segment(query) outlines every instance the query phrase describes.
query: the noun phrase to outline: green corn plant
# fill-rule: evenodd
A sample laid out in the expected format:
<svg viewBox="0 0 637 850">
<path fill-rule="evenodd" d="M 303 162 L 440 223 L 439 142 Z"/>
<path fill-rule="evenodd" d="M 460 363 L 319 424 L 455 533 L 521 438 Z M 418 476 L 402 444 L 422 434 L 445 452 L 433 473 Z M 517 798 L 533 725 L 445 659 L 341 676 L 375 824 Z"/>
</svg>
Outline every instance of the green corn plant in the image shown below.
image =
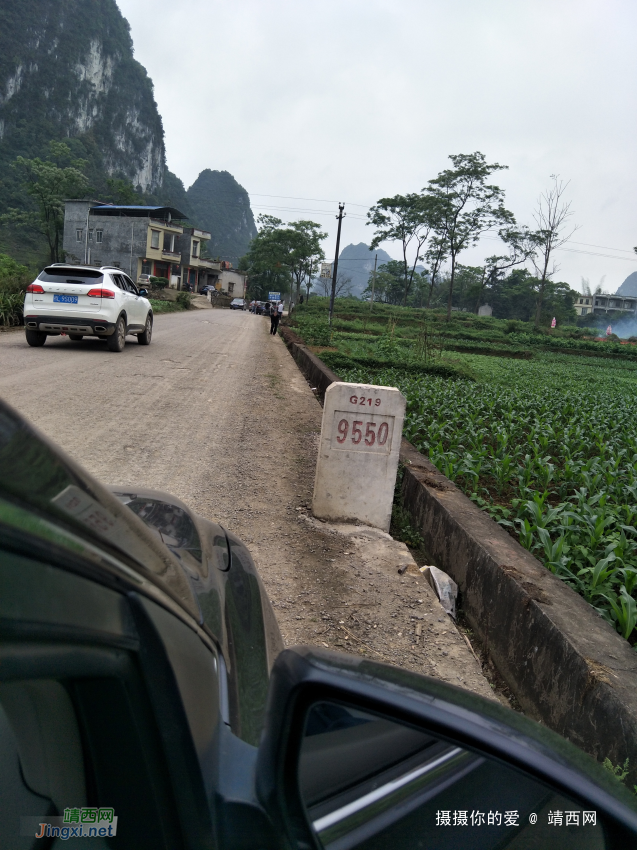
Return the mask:
<svg viewBox="0 0 637 850">
<path fill-rule="evenodd" d="M 615 597 L 608 595 L 605 597 L 610 605 L 618 625 L 618 629 L 624 638 L 628 639 L 633 631 L 637 622 L 637 604 L 632 596 L 627 591 L 623 585 L 620 589 L 619 597 Z"/>
</svg>

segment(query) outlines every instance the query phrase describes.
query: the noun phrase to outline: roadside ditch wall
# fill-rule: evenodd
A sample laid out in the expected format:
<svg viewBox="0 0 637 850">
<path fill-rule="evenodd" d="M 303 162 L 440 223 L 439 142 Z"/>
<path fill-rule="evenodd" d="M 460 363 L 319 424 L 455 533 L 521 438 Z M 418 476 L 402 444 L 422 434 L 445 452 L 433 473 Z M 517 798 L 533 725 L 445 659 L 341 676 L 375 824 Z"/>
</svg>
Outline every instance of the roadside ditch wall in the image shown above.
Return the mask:
<svg viewBox="0 0 637 850">
<path fill-rule="evenodd" d="M 630 760 L 630 778 L 637 783 L 637 653 L 576 593 L 556 577 L 455 486 L 428 460 L 403 438 L 400 458 L 405 470 L 402 487 L 403 502 L 436 565 L 449 574 L 459 585 L 461 609 L 492 661 L 526 713 L 567 738 L 602 762 L 607 756 L 615 766 Z M 300 369 L 321 398 L 330 383 L 340 379 L 319 360 L 289 328 L 280 327 L 281 335 Z"/>
</svg>

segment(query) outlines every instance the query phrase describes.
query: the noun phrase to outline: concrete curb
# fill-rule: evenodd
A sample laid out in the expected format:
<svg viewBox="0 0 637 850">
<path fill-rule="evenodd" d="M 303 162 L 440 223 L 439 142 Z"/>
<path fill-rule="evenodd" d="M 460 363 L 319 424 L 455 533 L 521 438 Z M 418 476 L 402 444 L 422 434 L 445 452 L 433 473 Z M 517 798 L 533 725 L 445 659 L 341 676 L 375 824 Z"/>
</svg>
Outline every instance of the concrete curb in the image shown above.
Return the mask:
<svg viewBox="0 0 637 850">
<path fill-rule="evenodd" d="M 496 667 L 526 713 L 566 737 L 599 760 L 608 757 L 614 765 L 630 760 L 632 782 L 637 781 L 637 654 L 591 607 L 478 508 L 425 457 L 403 438 L 400 458 L 405 468 L 402 488 L 404 504 L 424 538 L 426 548 L 439 567 L 447 572 L 459 585 L 463 611 Z M 322 395 L 331 382 L 339 379 L 286 328 L 281 328 L 283 338 L 300 369 Z"/>
</svg>

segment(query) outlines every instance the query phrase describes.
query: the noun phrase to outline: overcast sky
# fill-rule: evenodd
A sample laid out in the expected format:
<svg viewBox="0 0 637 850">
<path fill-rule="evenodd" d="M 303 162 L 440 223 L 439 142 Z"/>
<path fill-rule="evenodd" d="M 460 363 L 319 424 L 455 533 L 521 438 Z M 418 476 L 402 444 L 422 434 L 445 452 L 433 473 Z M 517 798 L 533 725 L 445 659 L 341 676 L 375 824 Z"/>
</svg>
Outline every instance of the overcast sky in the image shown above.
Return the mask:
<svg viewBox="0 0 637 850">
<path fill-rule="evenodd" d="M 132 29 L 136 58 L 148 69 L 165 126 L 168 166 L 189 186 L 204 168 L 227 170 L 249 191 L 254 213 L 267 212 L 287 220 L 309 218 L 322 223 L 330 235 L 324 246 L 329 259 L 334 256 L 336 202 L 347 203 L 341 245 L 371 240 L 372 229 L 364 224 L 367 207 L 383 196 L 418 191 L 449 163 L 448 154 L 482 151 L 489 161 L 510 166 L 493 181 L 506 188 L 507 205 L 521 223 L 531 224 L 536 199 L 555 173 L 570 184 L 567 191 L 578 229 L 568 250 L 560 252 L 558 278 L 579 289 L 582 276 L 612 292 L 637 267 L 636 170 L 637 111 L 635 107 L 637 7 L 635 0 L 291 0 L 117 0 Z M 485 256 L 498 252 L 498 241 L 489 240 L 460 257 L 461 262 L 478 264 Z M 384 244 L 385 250 L 398 258 L 397 246 Z"/>
</svg>

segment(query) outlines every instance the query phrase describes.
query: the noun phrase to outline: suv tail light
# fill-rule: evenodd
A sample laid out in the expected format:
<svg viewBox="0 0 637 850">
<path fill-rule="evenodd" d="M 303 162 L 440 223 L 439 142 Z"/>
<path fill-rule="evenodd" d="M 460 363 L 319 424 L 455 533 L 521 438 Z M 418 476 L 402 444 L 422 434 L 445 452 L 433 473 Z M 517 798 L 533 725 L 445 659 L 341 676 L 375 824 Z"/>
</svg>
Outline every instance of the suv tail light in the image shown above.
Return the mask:
<svg viewBox="0 0 637 850">
<path fill-rule="evenodd" d="M 32 293 L 41 294 L 45 293 L 43 288 L 40 284 L 34 283 L 28 286 L 26 290 L 27 293 Z"/>
<path fill-rule="evenodd" d="M 87 297 L 100 298 L 109 298 L 114 299 L 115 295 L 113 291 L 107 289 L 99 288 L 93 288 L 87 293 Z"/>
</svg>

